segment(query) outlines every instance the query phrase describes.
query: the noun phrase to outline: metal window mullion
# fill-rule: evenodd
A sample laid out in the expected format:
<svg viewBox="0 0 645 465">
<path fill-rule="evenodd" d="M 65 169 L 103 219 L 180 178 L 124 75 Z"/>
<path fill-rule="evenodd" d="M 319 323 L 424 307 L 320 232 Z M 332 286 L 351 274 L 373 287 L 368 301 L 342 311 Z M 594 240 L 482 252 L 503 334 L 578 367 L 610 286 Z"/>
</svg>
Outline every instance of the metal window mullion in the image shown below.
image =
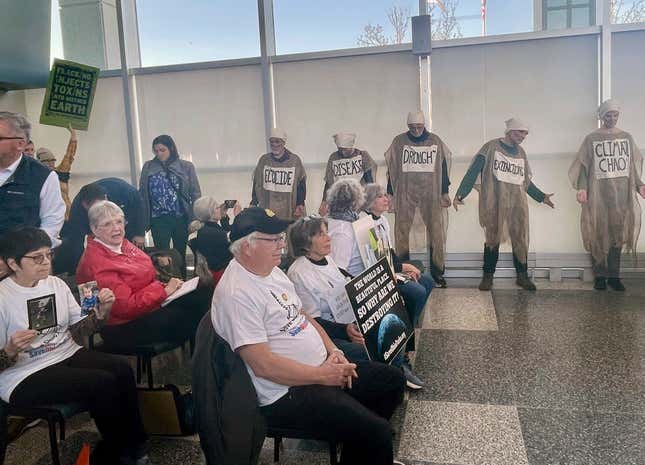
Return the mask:
<svg viewBox="0 0 645 465">
<path fill-rule="evenodd" d="M 271 150 L 268 142 L 271 129 L 275 127 L 277 123 L 275 97 L 275 88 L 273 68 L 273 58 L 276 54 L 276 50 L 275 31 L 272 0 L 258 0 L 258 20 L 260 44 L 263 101 L 266 143 L 267 151 Z"/>
</svg>

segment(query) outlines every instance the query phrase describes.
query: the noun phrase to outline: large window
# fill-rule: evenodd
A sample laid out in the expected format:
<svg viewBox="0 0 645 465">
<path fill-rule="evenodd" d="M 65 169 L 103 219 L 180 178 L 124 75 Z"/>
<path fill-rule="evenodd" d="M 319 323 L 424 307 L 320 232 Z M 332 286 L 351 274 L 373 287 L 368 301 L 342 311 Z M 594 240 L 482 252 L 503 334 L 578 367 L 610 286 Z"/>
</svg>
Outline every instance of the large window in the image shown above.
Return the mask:
<svg viewBox="0 0 645 465">
<path fill-rule="evenodd" d="M 260 56 L 258 16 L 257 0 L 188 0 L 184 1 L 172 0 L 136 0 L 141 60 L 142 67 L 230 59 Z"/>
<path fill-rule="evenodd" d="M 559 29 L 581 27 L 586 27 L 595 24 L 595 0 L 543 0 L 543 29 Z"/>
</svg>

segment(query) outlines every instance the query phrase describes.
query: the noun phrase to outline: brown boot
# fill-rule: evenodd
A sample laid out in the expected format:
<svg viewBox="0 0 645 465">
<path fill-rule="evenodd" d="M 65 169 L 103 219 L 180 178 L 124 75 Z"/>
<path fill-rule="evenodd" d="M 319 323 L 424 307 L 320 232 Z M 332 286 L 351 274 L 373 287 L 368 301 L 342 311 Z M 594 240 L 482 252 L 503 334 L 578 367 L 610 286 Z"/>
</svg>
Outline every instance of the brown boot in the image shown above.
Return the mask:
<svg viewBox="0 0 645 465">
<path fill-rule="evenodd" d="M 526 290 L 531 291 L 535 291 L 536 287 L 529 277 L 527 272 L 522 272 L 517 274 L 516 284 Z"/>
<path fill-rule="evenodd" d="M 482 279 L 479 285 L 479 290 L 483 291 L 487 291 L 492 289 L 493 285 L 493 279 L 494 273 L 488 273 L 484 272 Z"/>
</svg>

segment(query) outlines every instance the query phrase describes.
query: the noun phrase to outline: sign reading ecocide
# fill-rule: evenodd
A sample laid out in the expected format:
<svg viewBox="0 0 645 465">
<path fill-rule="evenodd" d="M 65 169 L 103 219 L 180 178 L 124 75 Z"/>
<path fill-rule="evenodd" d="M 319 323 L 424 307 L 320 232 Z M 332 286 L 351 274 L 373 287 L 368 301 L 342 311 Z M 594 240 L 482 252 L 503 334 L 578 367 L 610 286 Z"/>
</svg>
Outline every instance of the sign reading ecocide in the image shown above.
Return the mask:
<svg viewBox="0 0 645 465">
<path fill-rule="evenodd" d="M 51 70 L 41 112 L 40 123 L 49 125 L 66 127 L 70 124 L 76 129 L 87 130 L 99 72 L 98 68 L 64 60 L 56 59 Z"/>
<path fill-rule="evenodd" d="M 356 323 L 365 340 L 365 345 L 370 359 L 378 362 L 390 363 L 404 347 L 406 342 L 413 334 L 414 329 L 411 325 L 400 294 L 396 288 L 396 284 L 386 258 L 383 258 L 346 284 L 345 288 L 356 317 Z"/>
</svg>

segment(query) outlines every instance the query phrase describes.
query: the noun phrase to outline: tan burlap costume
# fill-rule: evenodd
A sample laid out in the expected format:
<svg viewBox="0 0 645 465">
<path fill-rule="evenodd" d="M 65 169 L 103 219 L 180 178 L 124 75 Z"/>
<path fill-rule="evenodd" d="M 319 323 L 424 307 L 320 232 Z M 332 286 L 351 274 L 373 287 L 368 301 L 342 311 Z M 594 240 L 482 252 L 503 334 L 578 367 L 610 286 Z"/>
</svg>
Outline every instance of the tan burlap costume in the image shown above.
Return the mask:
<svg viewBox="0 0 645 465">
<path fill-rule="evenodd" d="M 582 205 L 581 218 L 581 230 L 584 247 L 592 256 L 596 274 L 602 276 L 602 270 L 607 264 L 607 258 L 612 248 L 618 249 L 618 254 L 623 247 L 634 252 L 640 231 L 641 221 L 641 209 L 636 196 L 638 187 L 642 185 L 642 155 L 630 134 L 617 128 L 600 128 L 586 136 L 569 171 L 569 178 L 572 185 L 576 190 L 587 189 L 587 202 Z M 609 277 L 617 277 L 618 270 L 614 270 L 615 276 Z"/>
<path fill-rule="evenodd" d="M 279 217 L 286 220 L 292 220 L 297 201 L 298 189 L 299 185 L 303 187 L 306 180 L 306 174 L 301 159 L 296 155 L 285 149 L 285 153 L 278 161 L 272 153 L 268 153 L 261 156 L 255 169 L 253 179 L 253 203 L 257 202 L 260 207 L 270 209 Z"/>
<path fill-rule="evenodd" d="M 481 174 L 481 181 L 474 187 L 480 192 L 479 199 L 479 215 L 480 225 L 484 228 L 486 245 L 492 248 L 507 241 L 510 237 L 514 254 L 516 258 L 525 264 L 528 252 L 529 240 L 529 220 L 527 194 L 527 190 L 531 180 L 531 171 L 525 152 L 521 146 L 517 146 L 517 154 L 513 155 L 507 151 L 497 138 L 486 143 L 477 153 L 485 157 L 486 161 Z"/>
<path fill-rule="evenodd" d="M 448 219 L 447 209 L 441 207 L 443 166 L 451 167 L 451 151 L 436 134 L 428 133 L 425 140 L 416 142 L 409 137 L 409 133 L 403 133 L 396 136 L 385 154 L 388 176 L 393 190 L 395 215 L 395 239 L 397 255 L 403 259 L 409 256 L 409 235 L 417 206 L 428 232 L 429 245 L 432 249 L 432 263 L 438 270 L 443 270 L 445 261 L 445 248 Z"/>
<path fill-rule="evenodd" d="M 375 162 L 366 150 L 354 149 L 352 154 L 348 157 L 344 157 L 339 150 L 331 154 L 328 160 L 325 173 L 325 191 L 323 194 L 323 200 L 326 196 L 326 190 L 333 185 L 336 180 L 348 178 L 354 178 L 362 183 L 375 181 L 377 166 Z M 364 181 L 364 176 L 367 171 L 371 171 L 371 180 Z"/>
</svg>

